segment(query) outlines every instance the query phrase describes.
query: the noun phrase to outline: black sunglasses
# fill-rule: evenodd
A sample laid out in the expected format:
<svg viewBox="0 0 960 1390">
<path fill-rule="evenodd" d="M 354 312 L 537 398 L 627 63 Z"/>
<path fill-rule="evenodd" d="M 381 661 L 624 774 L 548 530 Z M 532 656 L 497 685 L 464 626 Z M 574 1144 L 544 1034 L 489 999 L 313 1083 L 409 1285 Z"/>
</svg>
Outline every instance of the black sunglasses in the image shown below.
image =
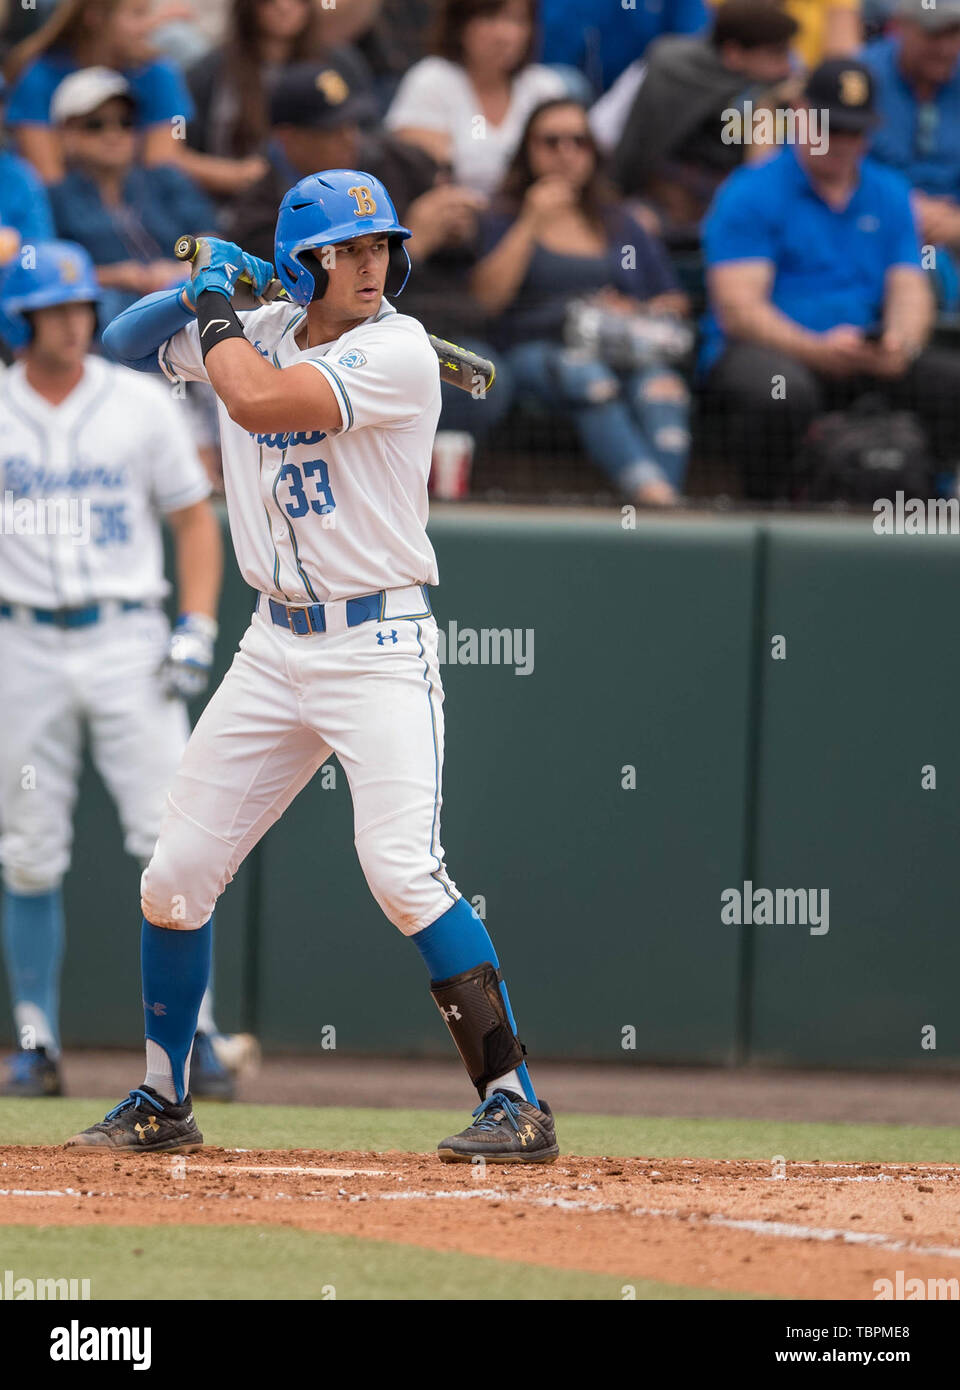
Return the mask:
<svg viewBox="0 0 960 1390">
<path fill-rule="evenodd" d="M 108 129 L 117 128 L 124 130 L 131 130 L 134 126 L 133 116 L 128 115 L 108 118 L 95 116 L 86 118 L 82 124 L 82 129 L 87 132 L 101 132 Z"/>
<path fill-rule="evenodd" d="M 592 142 L 588 134 L 558 133 L 554 134 L 536 135 L 535 139 L 549 149 L 556 150 L 564 143 L 569 143 L 582 150 L 592 147 Z"/>
</svg>

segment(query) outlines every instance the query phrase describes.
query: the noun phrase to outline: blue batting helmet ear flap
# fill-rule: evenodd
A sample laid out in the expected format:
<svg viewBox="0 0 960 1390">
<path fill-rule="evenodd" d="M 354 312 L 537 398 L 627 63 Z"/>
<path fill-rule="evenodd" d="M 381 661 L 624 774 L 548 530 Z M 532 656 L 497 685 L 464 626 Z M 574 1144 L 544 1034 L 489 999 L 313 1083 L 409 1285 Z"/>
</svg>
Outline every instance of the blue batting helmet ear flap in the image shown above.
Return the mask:
<svg viewBox="0 0 960 1390">
<path fill-rule="evenodd" d="M 22 246 L 18 260 L 0 286 L 0 309 L 20 332 L 22 341 L 13 345 L 21 346 L 31 338 L 32 332 L 26 315 L 33 311 L 66 303 L 81 302 L 96 303 L 102 296 L 94 265 L 85 249 L 77 243 L 59 240 L 48 240 Z"/>
<path fill-rule="evenodd" d="M 336 245 L 370 233 L 387 233 L 390 245 L 390 266 L 384 293 L 392 296 L 401 293 L 410 273 L 410 260 L 403 243 L 412 233 L 399 223 L 394 205 L 382 182 L 364 171 L 340 169 L 309 175 L 288 191 L 281 202 L 276 229 L 274 261 L 278 276 L 293 300 L 303 306 L 325 294 L 329 274 L 313 258 L 303 261 L 303 252 Z"/>
</svg>

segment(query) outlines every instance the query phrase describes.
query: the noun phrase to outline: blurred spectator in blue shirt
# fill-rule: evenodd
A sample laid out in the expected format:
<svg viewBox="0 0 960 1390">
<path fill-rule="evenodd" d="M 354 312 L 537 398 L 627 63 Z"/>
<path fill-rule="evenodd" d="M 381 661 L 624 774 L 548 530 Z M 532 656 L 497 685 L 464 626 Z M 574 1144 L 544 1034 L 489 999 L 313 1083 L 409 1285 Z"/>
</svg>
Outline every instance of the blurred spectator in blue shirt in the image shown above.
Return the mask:
<svg viewBox="0 0 960 1390">
<path fill-rule="evenodd" d="M 12 228 L 18 232 L 22 241 L 31 243 L 54 238 L 53 222 L 46 191 L 32 166 L 11 150 L 0 146 L 0 226 Z M 0 109 L 5 99 L 6 91 L 4 80 L 0 75 Z"/>
<path fill-rule="evenodd" d="M 21 244 L 30 245 L 54 238 L 54 224 L 46 190 L 31 166 L 11 150 L 0 146 L 0 281 L 7 269 L 18 261 Z M 21 346 L 22 328 L 0 310 L 0 345 Z M 4 82 L 0 76 L 0 104 L 5 96 Z"/>
<path fill-rule="evenodd" d="M 260 178 L 264 165 L 251 166 L 240 160 L 215 158 L 189 148 L 186 139 L 187 124 L 193 117 L 193 103 L 181 73 L 174 64 L 157 58 L 150 47 L 154 21 L 150 0 L 62 0 L 48 21 L 11 51 L 3 68 L 11 89 L 7 119 L 21 151 L 47 184 L 63 178 L 63 155 L 56 133 L 50 126 L 50 104 L 55 90 L 65 77 L 86 66 L 106 66 L 125 75 L 137 104 L 137 119 L 144 136 L 143 159 L 144 165 L 176 164 L 210 191 L 229 191 Z"/>
<path fill-rule="evenodd" d="M 24 242 L 30 243 L 54 238 L 53 224 L 47 192 L 30 165 L 9 149 L 0 148 L 0 224 L 17 228 Z"/>
<path fill-rule="evenodd" d="M 637 3 L 627 6 L 620 0 L 543 0 L 541 7 L 542 63 L 575 66 L 585 73 L 597 95 L 606 90 L 629 65 L 643 54 L 648 44 L 662 34 L 696 34 L 708 24 L 709 10 L 702 0 L 662 0 L 658 3 Z"/>
<path fill-rule="evenodd" d="M 960 249 L 960 0 L 937 0 L 935 8 L 925 8 L 922 0 L 903 0 L 896 12 L 894 33 L 868 45 L 861 56 L 874 75 L 880 120 L 872 139 L 871 156 L 903 173 L 912 184 L 922 240 L 931 246 Z M 947 265 L 938 279 L 942 300 L 955 309 L 958 301 L 956 271 L 951 278 Z"/>
<path fill-rule="evenodd" d="M 936 455 L 947 462 L 955 456 L 960 423 L 960 355 L 925 349 L 932 322 L 932 297 L 922 269 L 908 185 L 902 176 L 863 157 L 876 118 L 871 74 L 861 62 L 829 59 L 809 76 L 804 102 L 812 121 L 805 137 L 768 162 L 736 171 L 718 192 L 703 230 L 710 298 L 702 365 L 709 370 L 708 387 L 728 417 L 730 454 L 744 469 L 746 495 L 761 498 L 791 496 L 796 488 L 795 468 L 800 441 L 816 413 L 848 402 L 870 385 L 921 415 Z M 813 137 L 812 117 L 823 113 L 829 117 L 829 141 Z"/>
<path fill-rule="evenodd" d="M 143 295 L 180 282 L 187 278 L 187 268 L 172 257 L 173 244 L 186 230 L 199 235 L 213 230 L 216 221 L 211 203 L 183 172 L 171 166 L 145 167 L 137 161 L 136 102 L 124 76 L 103 68 L 86 68 L 69 76 L 57 87 L 51 106 L 52 119 L 62 136 L 68 171 L 64 179 L 49 190 L 58 236 L 81 243 L 98 266 L 98 278 L 107 292 L 101 305 L 102 324 Z"/>
<path fill-rule="evenodd" d="M 495 207 L 483 225 L 485 253 L 473 272 L 472 287 L 482 307 L 498 321 L 500 343 L 506 350 L 508 375 L 522 391 L 570 417 L 591 460 L 607 472 L 624 495 L 643 505 L 670 505 L 676 501 L 683 484 L 689 443 L 687 389 L 681 377 L 660 363 L 619 369 L 602 351 L 564 343 L 573 300 L 588 300 L 606 325 L 609 341 L 645 312 L 682 312 L 685 306 L 664 250 L 630 216 L 601 178 L 598 152 L 583 106 L 566 98 L 545 102 L 532 113 Z"/>
</svg>

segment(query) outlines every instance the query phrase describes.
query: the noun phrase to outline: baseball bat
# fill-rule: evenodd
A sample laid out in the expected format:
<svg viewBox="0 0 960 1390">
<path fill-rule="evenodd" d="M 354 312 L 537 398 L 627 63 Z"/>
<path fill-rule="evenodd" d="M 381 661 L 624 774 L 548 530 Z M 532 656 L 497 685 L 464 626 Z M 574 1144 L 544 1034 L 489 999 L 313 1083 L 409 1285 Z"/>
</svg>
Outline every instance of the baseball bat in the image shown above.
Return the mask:
<svg viewBox="0 0 960 1390">
<path fill-rule="evenodd" d="M 429 341 L 439 360 L 441 379 L 460 389 L 484 396 L 494 385 L 496 370 L 492 361 L 432 334 L 428 334 Z M 191 235 L 184 235 L 177 240 L 173 253 L 178 260 L 192 262 L 198 252 L 198 239 Z M 274 278 L 269 283 L 260 298 L 264 304 L 280 300 L 290 300 L 289 295 L 279 279 Z M 249 284 L 249 276 L 241 275 L 240 280 Z"/>
</svg>

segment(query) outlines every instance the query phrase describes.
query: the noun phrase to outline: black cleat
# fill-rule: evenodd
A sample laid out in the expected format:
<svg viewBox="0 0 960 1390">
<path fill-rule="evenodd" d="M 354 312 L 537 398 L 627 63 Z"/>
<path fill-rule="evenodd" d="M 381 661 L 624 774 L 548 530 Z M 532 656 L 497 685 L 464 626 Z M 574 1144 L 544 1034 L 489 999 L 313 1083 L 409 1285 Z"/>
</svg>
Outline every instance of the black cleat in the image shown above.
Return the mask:
<svg viewBox="0 0 960 1390">
<path fill-rule="evenodd" d="M 0 1095 L 7 1097 L 47 1097 L 60 1096 L 64 1093 L 57 1061 L 49 1057 L 44 1046 L 33 1049 L 23 1049 L 13 1054 L 8 1061 L 8 1075 L 0 1087 Z"/>
<path fill-rule="evenodd" d="M 176 1104 L 162 1097 L 151 1088 L 145 1086 L 131 1091 L 126 1099 L 108 1113 L 104 1120 L 65 1141 L 64 1147 L 83 1147 L 140 1152 L 195 1152 L 203 1146 L 203 1138 L 194 1120 L 191 1096 L 187 1095 L 182 1103 Z"/>
<path fill-rule="evenodd" d="M 442 1141 L 437 1148 L 441 1161 L 467 1163 L 481 1160 L 492 1163 L 552 1163 L 559 1155 L 554 1119 L 548 1104 L 541 1099 L 539 1108 L 512 1091 L 495 1091 L 474 1112 L 473 1124 L 461 1132 Z"/>
</svg>

